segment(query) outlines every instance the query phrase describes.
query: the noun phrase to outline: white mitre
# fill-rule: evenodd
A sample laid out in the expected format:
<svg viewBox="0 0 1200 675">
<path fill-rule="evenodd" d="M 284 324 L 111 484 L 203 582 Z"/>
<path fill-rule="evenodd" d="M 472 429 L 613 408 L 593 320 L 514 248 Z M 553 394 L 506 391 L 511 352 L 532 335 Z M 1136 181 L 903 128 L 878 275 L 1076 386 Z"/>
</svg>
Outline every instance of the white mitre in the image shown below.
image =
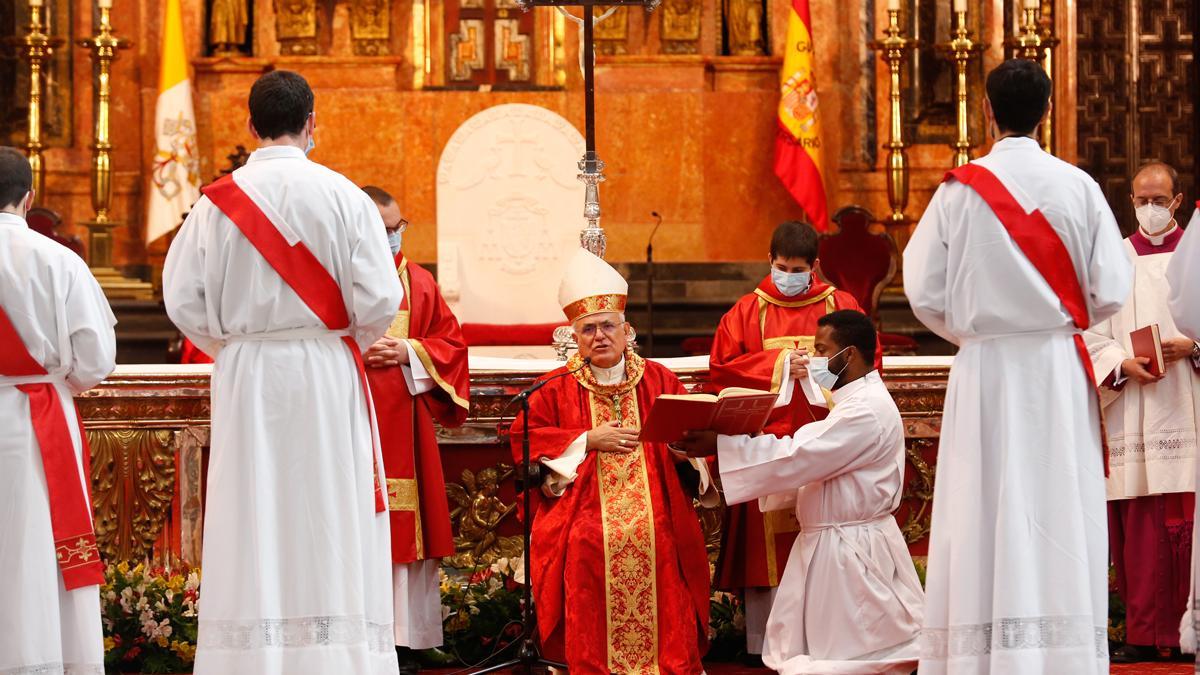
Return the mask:
<svg viewBox="0 0 1200 675">
<path fill-rule="evenodd" d="M 624 313 L 628 292 L 628 283 L 615 269 L 601 258 L 580 247 L 569 261 L 559 289 L 558 301 L 569 321 L 573 323 L 579 319 L 594 314 L 606 312 Z"/>
</svg>

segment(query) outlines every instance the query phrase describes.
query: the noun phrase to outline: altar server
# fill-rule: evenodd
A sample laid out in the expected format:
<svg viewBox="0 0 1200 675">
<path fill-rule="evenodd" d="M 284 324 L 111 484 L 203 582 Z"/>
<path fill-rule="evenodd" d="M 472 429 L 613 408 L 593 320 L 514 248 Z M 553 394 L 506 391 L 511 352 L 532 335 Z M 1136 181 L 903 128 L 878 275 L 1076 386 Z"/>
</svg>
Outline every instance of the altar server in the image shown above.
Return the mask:
<svg viewBox="0 0 1200 675">
<path fill-rule="evenodd" d="M 715 335 L 710 359 L 711 381 L 717 388 L 742 387 L 778 392 L 783 382 L 784 370 L 799 368 L 800 361 L 811 348 L 819 318 L 841 309 L 860 309 L 853 296 L 818 279 L 816 271 L 819 237 L 809 224 L 790 220 L 779 225 L 772 234 L 769 250 L 770 272 L 752 293 L 742 297 L 722 319 Z M 730 506 L 723 521 L 721 551 L 714 583 L 719 587 L 743 592 L 748 654 L 761 655 L 767 617 L 799 528 L 789 508 L 763 513 L 755 500 Z M 776 409 L 763 431 L 780 437 L 794 432 L 802 425 L 825 418 L 827 408 L 810 404 L 804 396 L 793 396 L 790 404 Z"/>
<path fill-rule="evenodd" d="M 1098 186 L 1084 172 L 1042 151 L 1034 133 L 1049 110 L 1050 80 L 1037 63 L 1021 59 L 1004 62 L 988 75 L 986 115 L 996 141 L 988 156 L 952 171 L 933 197 L 904 253 L 904 285 L 914 313 L 933 331 L 960 347 L 950 375 L 942 427 L 929 554 L 920 673 L 1107 673 L 1108 570 L 1103 449 L 1097 390 L 1081 331 L 1115 313 L 1130 294 L 1132 267 L 1115 221 Z"/>
<path fill-rule="evenodd" d="M 1178 333 L 1168 311 L 1165 272 L 1183 232 L 1173 217 L 1183 200 L 1174 168 L 1158 162 L 1145 165 L 1132 179 L 1132 197 L 1139 228 L 1124 242 L 1135 268 L 1134 292 L 1118 313 L 1089 329 L 1085 335 L 1104 397 L 1106 426 L 1111 457 L 1107 485 L 1111 552 L 1118 590 L 1126 608 L 1126 642 L 1113 656 L 1114 663 L 1159 660 L 1160 650 L 1179 650 L 1179 617 L 1188 605 L 1194 504 L 1197 419 L 1200 414 L 1200 345 Z M 1130 333 L 1153 324 L 1159 326 L 1166 372 L 1158 377 L 1148 371 L 1149 358 L 1134 356 Z"/>
<path fill-rule="evenodd" d="M 467 348 L 458 322 L 442 298 L 432 274 L 406 258 L 400 245 L 408 224 L 394 198 L 380 187 L 363 187 L 381 213 L 397 275 L 406 293 L 387 332 L 365 354 L 385 465 L 391 526 L 394 594 L 395 638 L 403 672 L 415 672 L 420 668 L 414 651 L 442 646 L 443 638 L 439 573 L 441 558 L 456 553 L 434 420 L 444 427 L 460 427 L 467 417 L 470 385 Z"/>
<path fill-rule="evenodd" d="M 908 675 L 916 665 L 923 604 L 922 591 L 907 545 L 892 513 L 900 504 L 906 458 L 900 413 L 875 367 L 876 334 L 870 319 L 858 311 L 840 310 L 818 318 L 813 357 L 803 376 L 832 391 L 833 410 L 822 420 L 802 426 L 789 436 L 719 436 L 694 432 L 681 444 L 693 457 L 717 453 L 725 499 L 731 505 L 757 499 L 764 509 L 792 508 L 801 526 L 766 626 L 762 661 L 782 675 L 842 673 Z"/>
<path fill-rule="evenodd" d="M 101 289 L 83 261 L 70 250 L 28 228 L 24 217 L 33 204 L 32 175 L 26 156 L 11 147 L 0 147 L 0 464 L 0 577 L 9 585 L 0 604 L 0 673 L 102 673 L 104 664 L 99 587 L 105 580 L 92 522 L 88 450 L 72 396 L 93 387 L 113 370 L 115 356 L 114 317 Z"/>
<path fill-rule="evenodd" d="M 638 432 L 657 395 L 685 393 L 682 384 L 668 368 L 638 356 L 629 347 L 624 312 L 628 284 L 609 264 L 581 248 L 569 262 L 558 297 L 573 327 L 580 351 L 563 367 L 546 374 L 541 380 L 553 379 L 533 396 L 530 411 L 531 457 L 550 472 L 543 494 L 534 493 L 531 573 L 539 633 L 549 655 L 565 659 L 573 675 L 652 673 L 694 675 L 703 671 L 700 659 L 706 648 L 710 598 L 709 569 L 698 517 L 676 471 L 699 469 L 700 492 L 715 500 L 705 464 L 671 452 L 664 443 L 639 443 Z M 511 435 L 514 457 L 520 463 L 523 419 L 518 418 Z"/>
<path fill-rule="evenodd" d="M 195 674 L 297 675 L 339 673 L 393 675 L 397 670 L 392 617 L 389 534 L 380 458 L 361 352 L 384 334 L 404 298 L 379 213 L 368 197 L 353 183 L 304 157 L 314 141 L 313 93 L 301 75 L 274 70 L 255 81 L 249 96 L 249 131 L 261 142 L 243 168 L 205 188 L 169 250 L 164 271 L 164 300 L 171 319 L 198 348 L 213 356 L 211 449 L 203 540 L 204 583 Z"/>
</svg>

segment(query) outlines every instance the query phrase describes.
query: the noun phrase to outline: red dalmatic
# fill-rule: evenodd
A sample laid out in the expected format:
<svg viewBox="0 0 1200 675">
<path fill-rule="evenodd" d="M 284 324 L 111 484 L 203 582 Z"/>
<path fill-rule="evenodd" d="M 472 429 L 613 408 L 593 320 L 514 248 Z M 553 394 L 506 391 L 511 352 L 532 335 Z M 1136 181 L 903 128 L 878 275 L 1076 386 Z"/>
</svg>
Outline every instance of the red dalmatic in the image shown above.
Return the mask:
<svg viewBox="0 0 1200 675">
<path fill-rule="evenodd" d="M 815 279 L 807 293 L 793 297 L 782 296 L 768 275 L 753 292 L 741 298 L 723 318 L 716 333 L 710 358 L 710 379 L 715 388 L 744 387 L 777 392 L 781 386 L 787 363 L 786 352 L 799 347 L 812 351 L 818 319 L 841 308 L 862 311 L 853 296 Z M 800 526 L 790 509 L 762 513 L 756 501 L 728 507 L 723 528 L 721 554 L 717 567 L 716 586 L 726 589 L 777 586 Z M 790 435 L 803 425 L 823 419 L 828 413 L 827 409 L 810 405 L 802 394 L 796 391 L 789 406 L 777 409 L 769 419 L 764 431 L 781 437 Z M 877 345 L 876 360 L 878 366 L 882 351 Z"/>
<path fill-rule="evenodd" d="M 386 476 L 393 559 L 398 564 L 453 555 L 455 551 L 440 454 L 435 433 L 434 420 L 446 427 L 461 426 L 468 414 L 469 382 L 467 347 L 458 322 L 445 303 L 431 274 L 416 264 L 408 262 L 401 253 L 396 256 L 397 270 L 406 294 L 387 335 L 407 341 L 436 385 L 431 391 L 413 397 L 401 367 L 367 368 L 374 403 Z"/>
<path fill-rule="evenodd" d="M 32 430 L 39 447 L 47 488 L 51 524 L 57 558 L 65 589 L 70 590 L 104 583 L 104 567 L 100 557 L 93 525 L 89 492 L 83 486 L 90 483 L 90 454 L 83 428 L 79 427 L 82 455 L 83 481 L 59 391 L 48 377 L 48 372 L 29 352 L 5 310 L 0 306 L 0 376 L 29 378 L 26 382 L 14 386 L 28 397 Z"/>
<path fill-rule="evenodd" d="M 577 470 L 577 476 L 560 497 L 545 497 L 535 489 L 531 557 L 531 575 L 539 630 L 548 655 L 566 659 L 572 674 L 645 673 L 691 675 L 702 672 L 700 657 L 706 646 L 710 590 L 707 558 L 697 515 L 678 478 L 675 458 L 665 445 L 644 443 L 630 453 L 587 453 Z M 626 357 L 626 379 L 621 385 L 601 386 L 577 354 L 566 366 L 579 372 L 550 382 L 533 397 L 529 414 L 532 461 L 557 458 L 583 433 L 613 420 L 628 428 L 639 428 L 657 395 L 684 393 L 682 385 L 670 370 L 631 354 Z M 510 435 L 515 459 L 520 463 L 523 420 L 518 418 Z M 542 379 L 563 373 L 562 367 Z"/>
</svg>

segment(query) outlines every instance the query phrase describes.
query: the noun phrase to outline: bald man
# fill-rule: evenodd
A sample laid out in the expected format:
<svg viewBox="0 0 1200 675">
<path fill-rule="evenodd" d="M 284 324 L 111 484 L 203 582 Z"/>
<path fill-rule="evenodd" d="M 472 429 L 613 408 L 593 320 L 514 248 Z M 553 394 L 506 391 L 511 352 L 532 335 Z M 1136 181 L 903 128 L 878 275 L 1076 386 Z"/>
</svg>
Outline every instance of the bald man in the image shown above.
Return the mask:
<svg viewBox="0 0 1200 675">
<path fill-rule="evenodd" d="M 1107 480 L 1110 544 L 1120 595 L 1126 606 L 1127 643 L 1112 656 L 1114 662 L 1153 661 L 1179 653 L 1179 618 L 1187 608 L 1194 505 L 1197 422 L 1200 412 L 1200 346 L 1179 333 L 1169 313 L 1166 268 L 1183 234 L 1174 217 L 1183 200 L 1174 168 L 1156 161 L 1142 167 L 1133 179 L 1131 197 L 1139 227 L 1124 243 L 1134 264 L 1135 278 L 1132 294 L 1119 312 L 1086 333 L 1097 381 L 1101 383 L 1110 452 L 1110 474 Z M 1159 325 L 1166 371 L 1160 375 L 1152 374 L 1148 358 L 1134 356 L 1129 333 L 1151 324 Z"/>
</svg>

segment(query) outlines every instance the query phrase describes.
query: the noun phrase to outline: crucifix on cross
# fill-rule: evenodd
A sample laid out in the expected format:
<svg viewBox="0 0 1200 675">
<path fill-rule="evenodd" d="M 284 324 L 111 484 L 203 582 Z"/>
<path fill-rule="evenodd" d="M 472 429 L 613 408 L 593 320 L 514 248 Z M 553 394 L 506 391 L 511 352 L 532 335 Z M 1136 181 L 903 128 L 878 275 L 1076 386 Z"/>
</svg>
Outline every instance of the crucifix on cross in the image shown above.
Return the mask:
<svg viewBox="0 0 1200 675">
<path fill-rule="evenodd" d="M 660 4 L 661 0 L 515 0 L 524 11 L 537 6 L 553 7 L 566 14 L 566 8 L 577 6 L 583 8 L 583 17 L 578 19 L 568 13 L 568 16 L 582 25 L 582 60 L 585 90 L 585 154 L 578 164 L 580 173 L 578 177 L 585 185 L 584 217 L 587 225 L 581 233 L 581 246 L 600 257 L 604 256 L 606 245 L 605 233 L 599 224 L 600 216 L 600 207 L 598 199 L 598 185 L 605 180 L 603 173 L 604 164 L 597 156 L 595 142 L 595 88 L 594 9 L 598 7 L 639 6 L 650 12 Z"/>
</svg>

